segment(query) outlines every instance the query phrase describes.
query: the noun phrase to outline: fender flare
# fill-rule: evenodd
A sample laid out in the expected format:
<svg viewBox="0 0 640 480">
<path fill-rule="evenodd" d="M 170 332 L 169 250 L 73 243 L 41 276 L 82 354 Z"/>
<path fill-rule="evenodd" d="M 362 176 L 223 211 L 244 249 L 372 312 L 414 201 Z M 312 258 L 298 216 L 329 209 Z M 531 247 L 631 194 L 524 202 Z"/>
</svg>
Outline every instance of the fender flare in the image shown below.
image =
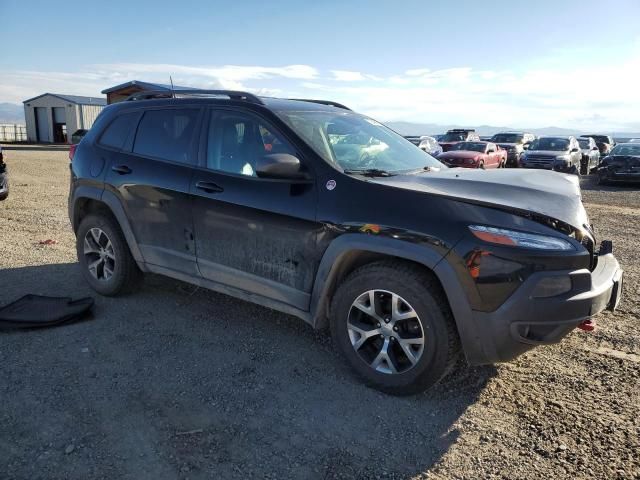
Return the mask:
<svg viewBox="0 0 640 480">
<path fill-rule="evenodd" d="M 131 253 L 139 268 L 143 271 L 147 271 L 145 264 L 144 258 L 140 250 L 136 239 L 123 207 L 121 203 L 115 194 L 111 192 L 87 186 L 80 186 L 75 189 L 72 204 L 75 210 L 78 201 L 83 198 L 95 200 L 106 205 L 114 216 L 122 231 Z M 70 218 L 73 226 L 74 219 L 73 209 L 70 212 Z"/>
<path fill-rule="evenodd" d="M 476 326 L 472 309 L 468 299 L 453 267 L 446 259 L 449 250 L 443 254 L 434 247 L 383 237 L 364 236 L 360 234 L 343 234 L 330 244 L 322 258 L 315 279 L 310 305 L 311 323 L 314 328 L 323 328 L 327 326 L 327 307 L 328 293 L 340 270 L 340 265 L 351 252 L 360 251 L 389 255 L 418 263 L 431 270 L 441 283 L 453 315 L 465 355 L 470 363 L 477 363 L 477 359 L 484 357 L 481 347 L 482 343 L 479 330 Z"/>
</svg>

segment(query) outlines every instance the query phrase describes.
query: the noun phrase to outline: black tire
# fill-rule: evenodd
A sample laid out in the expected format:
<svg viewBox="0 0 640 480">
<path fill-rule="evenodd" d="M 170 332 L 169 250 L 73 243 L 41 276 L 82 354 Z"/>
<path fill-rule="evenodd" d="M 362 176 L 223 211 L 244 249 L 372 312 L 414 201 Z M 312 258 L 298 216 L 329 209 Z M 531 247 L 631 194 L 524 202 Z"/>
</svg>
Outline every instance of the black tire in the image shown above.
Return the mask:
<svg viewBox="0 0 640 480">
<path fill-rule="evenodd" d="M 112 217 L 102 214 L 90 214 L 81 221 L 76 234 L 76 247 L 78 259 L 84 278 L 95 291 L 104 296 L 114 296 L 134 291 L 141 283 L 143 276 L 131 254 L 121 229 L 117 223 Z M 89 270 L 89 259 L 85 253 L 85 239 L 89 231 L 96 228 L 102 230 L 111 243 L 114 257 L 112 267 L 112 275 L 107 279 L 96 278 Z"/>
<path fill-rule="evenodd" d="M 485 168 L 484 161 L 481 161 L 478 168 L 484 170 Z"/>
<path fill-rule="evenodd" d="M 588 175 L 589 171 L 589 161 L 588 159 L 584 165 L 581 162 L 580 169 L 580 174 L 583 175 Z"/>
<path fill-rule="evenodd" d="M 427 272 L 408 264 L 389 261 L 383 261 L 366 265 L 351 273 L 339 286 L 332 300 L 330 325 L 334 344 L 350 365 L 368 386 L 393 395 L 410 395 L 424 391 L 438 382 L 453 369 L 460 356 L 460 342 L 452 315 L 447 301 L 438 281 Z M 406 371 L 392 374 L 378 372 L 357 353 L 350 338 L 347 324 L 353 304 L 361 295 L 371 290 L 381 290 L 395 293 L 408 302 L 418 316 L 423 329 L 424 348 L 417 362 Z M 371 341 L 383 342 L 376 334 Z"/>
</svg>

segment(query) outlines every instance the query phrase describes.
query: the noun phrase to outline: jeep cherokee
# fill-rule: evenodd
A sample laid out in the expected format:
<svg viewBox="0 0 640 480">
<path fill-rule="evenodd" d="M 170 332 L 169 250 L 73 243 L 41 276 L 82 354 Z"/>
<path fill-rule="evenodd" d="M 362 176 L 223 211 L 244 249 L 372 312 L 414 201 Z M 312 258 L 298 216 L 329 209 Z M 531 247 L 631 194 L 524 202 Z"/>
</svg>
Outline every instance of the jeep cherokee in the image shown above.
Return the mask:
<svg viewBox="0 0 640 480">
<path fill-rule="evenodd" d="M 536 345 L 554 343 L 605 308 L 616 309 L 621 293 L 622 272 L 608 241 L 598 247 L 586 214 L 576 177 L 543 171 L 450 169 L 380 123 L 333 102 L 260 98 L 248 93 L 224 91 L 177 91 L 172 94 L 147 92 L 106 108 L 72 154 L 69 214 L 76 237 L 79 263 L 86 281 L 102 296 L 128 292 L 140 283 L 142 271 L 162 274 L 295 315 L 317 328 L 329 327 L 338 350 L 368 385 L 393 394 L 410 394 L 429 388 L 451 370 L 462 352 L 471 365 L 508 361 Z"/>
</svg>

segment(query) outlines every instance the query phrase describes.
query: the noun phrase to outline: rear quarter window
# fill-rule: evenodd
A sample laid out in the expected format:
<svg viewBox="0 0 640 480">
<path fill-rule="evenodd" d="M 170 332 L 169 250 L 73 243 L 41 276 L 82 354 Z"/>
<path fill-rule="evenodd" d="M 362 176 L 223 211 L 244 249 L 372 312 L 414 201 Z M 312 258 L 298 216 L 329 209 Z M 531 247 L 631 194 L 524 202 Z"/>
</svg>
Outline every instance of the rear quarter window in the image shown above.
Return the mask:
<svg viewBox="0 0 640 480">
<path fill-rule="evenodd" d="M 133 133 L 139 114 L 137 113 L 126 113 L 118 116 L 108 125 L 102 134 L 98 143 L 103 146 L 116 149 L 122 149 L 128 137 Z"/>
</svg>

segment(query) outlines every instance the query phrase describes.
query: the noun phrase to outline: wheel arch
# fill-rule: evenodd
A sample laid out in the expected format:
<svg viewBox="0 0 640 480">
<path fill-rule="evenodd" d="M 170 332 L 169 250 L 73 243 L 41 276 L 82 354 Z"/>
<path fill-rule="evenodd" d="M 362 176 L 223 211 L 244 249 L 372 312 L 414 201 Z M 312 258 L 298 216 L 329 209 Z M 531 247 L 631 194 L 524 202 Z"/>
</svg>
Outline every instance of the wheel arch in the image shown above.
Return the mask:
<svg viewBox="0 0 640 480">
<path fill-rule="evenodd" d="M 139 268 L 143 271 L 147 270 L 144 265 L 144 259 L 138 245 L 134 234 L 121 203 L 113 193 L 99 190 L 87 187 L 80 187 L 74 193 L 70 214 L 70 218 L 74 233 L 76 233 L 79 225 L 83 218 L 90 214 L 95 214 L 97 213 L 110 216 L 116 221 L 123 233 L 130 251 Z"/>
<path fill-rule="evenodd" d="M 479 333 L 474 324 L 472 310 L 463 288 L 452 265 L 445 259 L 451 248 L 444 252 L 440 249 L 389 238 L 366 236 L 359 234 L 345 234 L 333 241 L 324 254 L 317 273 L 311 299 L 311 323 L 314 328 L 327 328 L 330 311 L 330 303 L 334 293 L 343 279 L 360 266 L 376 261 L 392 258 L 405 263 L 410 263 L 430 273 L 439 283 L 452 312 L 463 349 L 469 363 L 476 363 L 485 356 L 482 351 Z"/>
</svg>

